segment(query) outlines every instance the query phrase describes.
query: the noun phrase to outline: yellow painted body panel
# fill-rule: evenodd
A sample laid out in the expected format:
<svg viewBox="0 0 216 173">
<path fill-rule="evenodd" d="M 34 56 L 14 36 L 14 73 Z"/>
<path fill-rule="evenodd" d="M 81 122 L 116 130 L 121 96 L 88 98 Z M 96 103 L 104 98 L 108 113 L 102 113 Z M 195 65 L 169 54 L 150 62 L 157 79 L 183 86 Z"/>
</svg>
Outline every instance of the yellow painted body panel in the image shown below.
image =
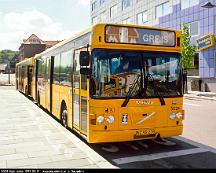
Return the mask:
<svg viewBox="0 0 216 173">
<path fill-rule="evenodd" d="M 92 50 L 96 48 L 114 49 L 129 50 L 155 51 L 168 52 L 176 52 L 180 53 L 181 51 L 181 45 L 179 48 L 177 45 L 177 38 L 176 41 L 176 46 L 174 47 L 156 46 L 141 45 L 129 44 L 124 44 L 106 43 L 105 40 L 105 33 L 104 35 L 106 24 L 98 24 L 93 27 L 93 31 L 91 47 Z M 181 32 L 173 30 L 160 28 L 153 28 L 156 29 L 167 31 L 174 31 L 176 34 L 176 38 L 179 37 L 181 37 Z M 152 29 L 152 27 L 145 26 L 131 25 L 120 25 L 123 26 L 129 26 L 141 28 L 147 28 Z M 111 24 L 113 25 L 115 26 L 115 24 Z M 116 25 L 116 26 L 120 26 L 118 25 L 120 24 Z M 99 39 L 99 36 L 101 38 Z"/>
<path fill-rule="evenodd" d="M 122 135 L 120 134 L 133 134 L 134 136 L 134 131 L 141 129 L 155 129 L 158 134 L 165 136 L 171 136 L 171 134 L 180 135 L 183 131 L 178 127 L 182 127 L 182 119 L 178 119 L 170 120 L 169 116 L 171 112 L 176 113 L 180 113 L 178 112 L 184 113 L 182 108 L 183 98 L 164 98 L 166 105 L 161 106 L 159 99 L 155 98 L 151 99 L 131 99 L 126 107 L 121 107 L 121 105 L 124 101 L 124 99 L 120 99 L 96 100 L 90 99 L 90 110 L 89 115 L 94 115 L 93 117 L 97 118 L 99 115 L 103 115 L 106 119 L 110 115 L 114 116 L 115 120 L 113 124 L 109 124 L 106 120 L 104 124 L 100 124 L 92 125 L 89 120 L 89 125 L 88 142 L 92 143 L 97 142 L 107 142 L 104 140 L 104 136 L 108 136 L 107 141 L 113 142 L 117 142 L 117 135 L 120 141 L 127 141 L 129 137 L 131 141 L 136 139 L 132 139 L 132 136 Z M 122 123 L 123 113 L 128 115 L 127 125 Z M 145 100 L 152 104 L 137 104 L 137 100 L 141 102 Z M 173 99 L 177 104 L 172 104 Z M 114 135 L 113 137 L 110 137 L 113 131 Z M 98 136 L 95 138 L 95 134 Z"/>
<path fill-rule="evenodd" d="M 35 77 L 32 78 L 31 87 L 31 98 L 32 96 L 33 100 L 36 100 L 36 96 L 35 89 L 36 85 L 35 81 Z"/>
<path fill-rule="evenodd" d="M 71 87 L 58 84 L 52 84 L 52 113 L 57 119 L 61 120 L 61 108 L 63 101 L 66 104 L 68 112 L 68 126 L 72 129 L 76 129 L 81 133 L 86 135 L 86 138 L 89 143 L 110 142 L 116 142 L 147 139 L 151 138 L 155 138 L 158 133 L 162 137 L 170 137 L 182 134 L 183 124 L 182 122 L 185 118 L 171 120 L 169 116 L 171 112 L 184 114 L 183 107 L 183 97 L 173 98 L 164 98 L 166 104 L 162 106 L 158 98 L 138 99 L 131 99 L 128 103 L 126 107 L 121 107 L 121 106 L 125 99 L 96 99 L 90 98 L 89 93 L 90 90 L 89 85 L 89 80 L 87 80 L 87 91 L 78 89 L 74 89 Z M 143 51 L 153 51 L 172 52 L 181 53 L 181 46 L 177 46 L 177 38 L 175 47 L 155 46 L 124 44 L 105 43 L 105 37 L 104 33 L 106 24 L 100 24 L 95 26 L 94 26 L 89 30 L 73 38 L 66 40 L 42 53 L 44 57 L 50 51 L 55 50 L 81 36 L 91 31 L 92 31 L 92 36 L 89 49 L 90 53 L 93 49 L 100 48 L 107 49 Z M 72 91 L 80 96 L 87 97 L 87 132 L 83 130 L 79 127 L 73 124 L 73 98 Z M 50 112 L 50 97 L 49 93 L 50 89 L 50 84 L 46 83 L 43 87 L 39 89 L 40 93 L 40 104 Z M 156 132 L 154 136 L 135 138 L 134 136 L 138 131 L 145 129 L 152 129 Z M 31 94 L 35 101 L 36 99 L 35 87 L 37 86 L 33 77 L 31 85 Z M 100 124 L 96 123 L 96 119 L 99 115 L 103 115 L 105 118 L 105 124 Z M 111 114 L 115 120 L 113 124 L 108 124 L 107 119 Z M 123 114 L 127 114 L 127 124 L 123 124 Z M 37 57 L 41 57 L 41 55 L 37 55 L 33 60 L 32 64 L 34 64 Z M 176 31 L 176 37 L 181 37 L 181 33 Z M 132 25 L 136 27 L 149 28 L 152 28 L 150 27 Z M 107 91 L 106 96 L 113 92 L 108 90 Z M 27 85 L 27 81 L 24 81 L 24 85 Z M 18 64 L 19 66 L 25 62 L 22 62 Z M 119 91 L 114 89 L 114 93 Z M 125 27 L 129 25 L 121 25 Z M 82 107 L 80 99 L 80 107 Z M 143 104 L 137 104 L 139 103 L 145 103 Z M 81 113 L 81 108 L 79 108 Z"/>
<path fill-rule="evenodd" d="M 90 137 L 88 138 L 88 142 L 91 143 L 97 143 L 116 142 L 133 141 L 136 140 L 153 139 L 156 137 L 150 137 L 135 139 L 134 136 L 136 134 L 137 130 L 120 130 L 118 131 L 90 131 Z M 162 138 L 176 136 L 181 135 L 183 130 L 183 126 L 179 126 L 181 125 L 174 127 L 168 127 L 154 128 L 157 133 L 160 133 L 160 135 Z"/>
<path fill-rule="evenodd" d="M 17 81 L 18 86 L 16 87 L 17 89 L 25 94 L 27 93 L 28 87 L 28 69 L 29 67 L 34 68 L 35 63 L 34 58 L 35 57 L 30 57 L 32 58 L 28 58 L 16 64 Z M 32 83 L 32 81 L 30 85 L 31 91 L 34 91 L 31 89 L 34 89 L 32 85 L 31 85 Z M 25 68 L 24 74 L 22 71 L 22 67 L 26 67 Z M 30 94 L 32 97 L 32 92 Z"/>
<path fill-rule="evenodd" d="M 68 113 L 68 125 L 71 129 L 72 127 L 72 87 L 68 86 L 59 85 L 55 84 L 52 85 L 53 89 L 52 107 L 52 112 L 54 116 L 60 120 L 61 105 L 63 101 L 64 101 L 67 107 Z"/>
</svg>

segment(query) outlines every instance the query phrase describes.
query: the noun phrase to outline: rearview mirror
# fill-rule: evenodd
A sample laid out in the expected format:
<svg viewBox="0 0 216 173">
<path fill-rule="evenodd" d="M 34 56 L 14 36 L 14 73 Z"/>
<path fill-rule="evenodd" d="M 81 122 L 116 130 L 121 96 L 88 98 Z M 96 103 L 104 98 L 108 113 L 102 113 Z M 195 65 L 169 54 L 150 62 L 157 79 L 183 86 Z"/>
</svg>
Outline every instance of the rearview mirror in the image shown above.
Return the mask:
<svg viewBox="0 0 216 173">
<path fill-rule="evenodd" d="M 80 51 L 80 66 L 88 66 L 89 64 L 90 56 L 88 51 Z"/>
<path fill-rule="evenodd" d="M 90 75 L 90 69 L 88 68 L 80 68 L 80 74 L 88 76 Z"/>
</svg>

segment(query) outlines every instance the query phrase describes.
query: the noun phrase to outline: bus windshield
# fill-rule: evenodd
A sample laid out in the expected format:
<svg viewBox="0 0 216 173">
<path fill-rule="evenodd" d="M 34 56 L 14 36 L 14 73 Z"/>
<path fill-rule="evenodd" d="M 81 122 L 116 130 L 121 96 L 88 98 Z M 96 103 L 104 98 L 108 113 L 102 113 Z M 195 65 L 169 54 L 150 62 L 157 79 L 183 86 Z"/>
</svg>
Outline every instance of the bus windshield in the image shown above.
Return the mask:
<svg viewBox="0 0 216 173">
<path fill-rule="evenodd" d="M 126 98 L 128 91 L 132 89 L 133 91 L 130 95 L 131 98 L 137 98 L 160 97 L 174 97 L 182 95 L 182 86 L 181 71 L 180 54 L 176 53 L 147 52 L 141 51 L 135 51 L 103 50 L 94 50 L 92 54 L 91 75 L 91 96 L 95 98 Z"/>
</svg>

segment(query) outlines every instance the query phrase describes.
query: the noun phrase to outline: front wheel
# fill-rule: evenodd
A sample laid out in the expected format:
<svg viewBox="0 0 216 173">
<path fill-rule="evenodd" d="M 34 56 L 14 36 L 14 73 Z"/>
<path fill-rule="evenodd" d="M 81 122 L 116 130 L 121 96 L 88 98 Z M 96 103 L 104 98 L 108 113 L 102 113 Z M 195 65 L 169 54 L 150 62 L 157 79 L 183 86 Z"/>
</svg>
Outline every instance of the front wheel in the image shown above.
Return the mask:
<svg viewBox="0 0 216 173">
<path fill-rule="evenodd" d="M 68 120 L 68 113 L 67 108 L 65 105 L 62 110 L 61 117 L 61 121 L 63 126 L 66 128 L 68 127 L 68 123 L 67 118 Z"/>
</svg>

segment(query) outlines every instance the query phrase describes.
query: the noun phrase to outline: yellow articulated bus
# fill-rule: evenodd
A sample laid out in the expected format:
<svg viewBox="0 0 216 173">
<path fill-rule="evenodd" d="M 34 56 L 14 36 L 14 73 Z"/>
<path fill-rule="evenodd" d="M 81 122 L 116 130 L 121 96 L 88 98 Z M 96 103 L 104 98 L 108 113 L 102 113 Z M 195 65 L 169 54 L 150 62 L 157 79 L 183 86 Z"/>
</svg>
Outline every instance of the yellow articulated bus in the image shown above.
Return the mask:
<svg viewBox="0 0 216 173">
<path fill-rule="evenodd" d="M 27 59 L 26 59 L 21 62 L 16 64 L 16 86 L 17 90 L 18 90 L 23 93 L 27 95 L 32 95 L 32 93 L 34 86 L 32 85 L 33 81 L 33 77 L 34 61 L 34 57 L 32 57 Z"/>
<path fill-rule="evenodd" d="M 143 26 L 129 25 L 99 24 L 71 38 L 60 43 L 40 54 L 35 56 L 34 60 L 35 62 L 34 74 L 35 78 L 34 83 L 35 100 L 43 107 L 51 113 L 66 127 L 72 129 L 77 132 L 90 143 L 130 141 L 148 139 L 162 138 L 180 135 L 182 134 L 183 126 L 182 122 L 184 118 L 183 101 L 183 89 L 181 58 L 181 33 L 177 31 Z"/>
</svg>

